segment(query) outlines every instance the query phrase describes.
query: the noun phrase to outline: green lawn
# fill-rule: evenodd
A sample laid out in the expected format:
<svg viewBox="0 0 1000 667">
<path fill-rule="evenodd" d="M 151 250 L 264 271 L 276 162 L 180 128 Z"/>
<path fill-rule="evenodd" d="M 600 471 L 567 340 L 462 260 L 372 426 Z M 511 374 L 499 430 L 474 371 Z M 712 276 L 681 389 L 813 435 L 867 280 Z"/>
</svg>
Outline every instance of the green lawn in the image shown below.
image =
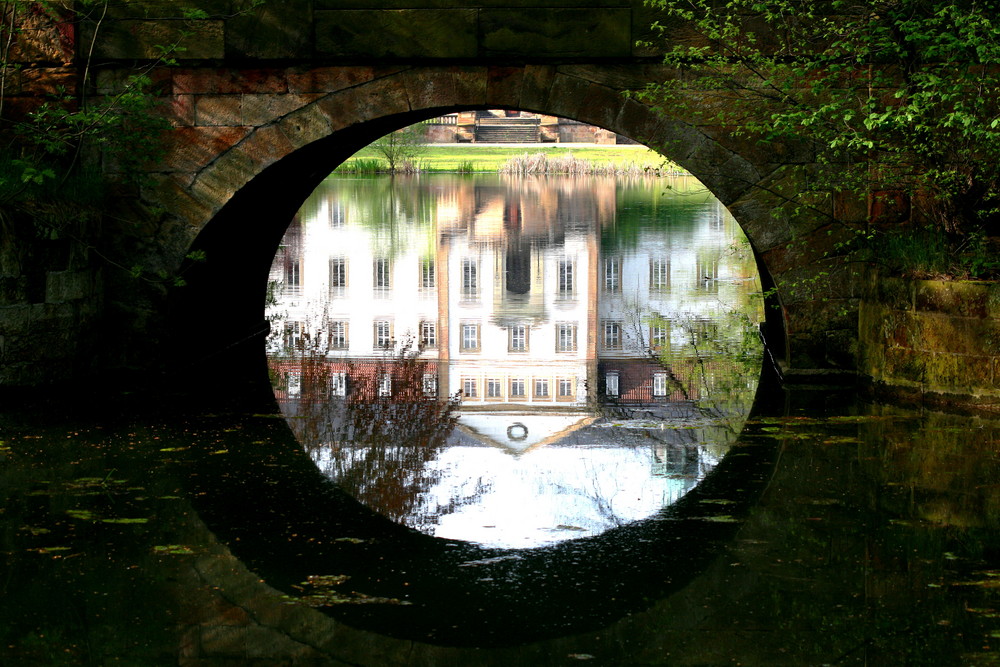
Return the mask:
<svg viewBox="0 0 1000 667">
<path fill-rule="evenodd" d="M 658 167 L 664 163 L 664 157 L 641 145 L 613 145 L 575 144 L 571 146 L 556 144 L 541 144 L 509 146 L 498 144 L 427 145 L 418 160 L 423 171 L 457 171 L 462 163 L 471 163 L 473 171 L 494 172 L 511 157 L 544 152 L 550 158 L 570 154 L 574 157 L 598 164 L 626 165 L 632 163 L 642 166 Z M 370 148 L 364 148 L 343 164 L 349 164 L 352 160 L 379 158 L 377 152 Z"/>
</svg>

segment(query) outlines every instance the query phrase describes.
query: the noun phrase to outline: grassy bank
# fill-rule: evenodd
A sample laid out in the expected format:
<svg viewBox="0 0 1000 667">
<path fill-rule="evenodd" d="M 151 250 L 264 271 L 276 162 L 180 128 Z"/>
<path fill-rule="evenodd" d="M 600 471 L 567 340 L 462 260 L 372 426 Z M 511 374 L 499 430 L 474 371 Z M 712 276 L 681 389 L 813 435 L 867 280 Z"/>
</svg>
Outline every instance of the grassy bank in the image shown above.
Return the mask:
<svg viewBox="0 0 1000 667">
<path fill-rule="evenodd" d="M 417 161 L 421 171 L 440 172 L 466 171 L 495 173 L 512 159 L 530 155 L 544 155 L 547 161 L 553 163 L 571 157 L 578 163 L 583 160 L 608 171 L 618 170 L 624 172 L 664 167 L 665 159 L 657 153 L 643 146 L 634 145 L 558 144 L 507 145 L 499 144 L 428 144 Z M 380 157 L 374 149 L 365 148 L 350 158 L 337 169 L 351 169 L 351 165 L 358 161 L 369 164 Z M 667 166 L 669 170 L 680 170 L 670 162 Z"/>
</svg>

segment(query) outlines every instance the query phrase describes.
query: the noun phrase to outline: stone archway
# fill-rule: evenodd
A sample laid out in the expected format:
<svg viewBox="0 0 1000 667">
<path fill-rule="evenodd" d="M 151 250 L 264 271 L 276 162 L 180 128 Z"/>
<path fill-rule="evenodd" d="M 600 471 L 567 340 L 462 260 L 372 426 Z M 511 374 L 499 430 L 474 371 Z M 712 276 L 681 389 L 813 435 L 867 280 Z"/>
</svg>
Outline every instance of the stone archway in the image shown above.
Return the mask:
<svg viewBox="0 0 1000 667">
<path fill-rule="evenodd" d="M 669 156 L 699 178 L 734 214 L 754 246 L 767 287 L 810 278 L 824 269 L 816 263 L 827 246 L 825 220 L 777 218 L 771 214 L 786 183 L 786 163 L 801 156 L 782 156 L 783 162 L 738 144 L 718 128 L 696 128 L 661 116 L 621 93 L 665 72 L 620 67 L 527 65 L 507 67 L 412 67 L 382 73 L 368 66 L 272 71 L 262 84 L 259 76 L 229 71 L 225 76 L 227 94 L 218 94 L 221 74 L 175 76 L 172 103 L 192 124 L 182 125 L 178 116 L 165 169 L 153 175 L 155 184 L 142 192 L 146 203 L 171 212 L 160 228 L 151 264 L 176 269 L 191 249 L 204 250 L 207 260 L 186 270 L 188 284 L 171 309 L 175 331 L 199 330 L 198 338 L 177 354 L 191 361 L 224 358 L 223 352 L 259 332 L 266 272 L 283 231 L 312 189 L 340 162 L 381 135 L 414 122 L 456 110 L 484 108 L 512 108 L 557 115 L 600 126 L 653 146 L 669 146 Z M 852 322 L 842 314 L 852 292 L 850 276 L 841 276 L 840 282 L 815 281 L 807 297 L 782 302 L 782 311 L 769 310 L 773 355 L 794 368 L 851 367 Z M 240 123 L 254 121 L 255 125 L 234 125 L 233 102 L 240 99 Z M 271 87 L 272 93 L 252 92 Z"/>
<path fill-rule="evenodd" d="M 183 356 L 227 349 L 259 330 L 266 272 L 281 235 L 303 200 L 336 165 L 381 135 L 408 124 L 454 110 L 481 108 L 513 108 L 565 116 L 620 133 L 652 146 L 671 146 L 670 157 L 688 169 L 737 215 L 757 253 L 766 279 L 770 269 L 778 284 L 789 271 L 801 271 L 803 257 L 791 257 L 784 246 L 791 238 L 791 223 L 773 219 L 767 197 L 781 177 L 782 165 L 756 162 L 706 132 L 664 118 L 620 93 L 655 73 L 588 66 L 527 66 L 516 67 L 408 68 L 381 75 L 369 67 L 282 72 L 284 93 L 242 93 L 243 119 L 247 119 L 249 105 L 260 107 L 256 126 L 226 126 L 232 111 L 213 117 L 213 110 L 226 106 L 218 93 L 200 93 L 194 85 L 188 87 L 194 124 L 174 130 L 166 169 L 155 175 L 156 184 L 142 193 L 147 203 L 169 210 L 174 231 L 169 237 L 161 229 L 157 261 L 177 268 L 191 249 L 205 250 L 207 261 L 187 270 L 188 285 L 173 311 L 180 332 L 195 325 L 203 334 Z M 235 77 L 232 90 L 259 89 L 260 81 Z M 826 365 L 806 353 L 801 367 Z M 217 88 L 218 80 L 202 82 L 204 89 Z M 822 329 L 824 323 L 810 317 L 810 327 Z M 788 358 L 787 349 L 776 349 L 777 356 Z M 187 80 L 175 76 L 175 90 Z M 822 340 L 805 341 L 813 346 L 822 346 Z"/>
</svg>

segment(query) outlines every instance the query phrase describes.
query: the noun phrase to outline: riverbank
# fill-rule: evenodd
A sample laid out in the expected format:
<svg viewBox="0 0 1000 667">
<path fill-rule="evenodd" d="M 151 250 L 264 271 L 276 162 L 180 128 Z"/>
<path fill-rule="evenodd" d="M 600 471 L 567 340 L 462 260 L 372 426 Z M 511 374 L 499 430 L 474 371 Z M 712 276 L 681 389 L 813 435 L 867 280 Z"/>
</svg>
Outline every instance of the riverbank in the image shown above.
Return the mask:
<svg viewBox="0 0 1000 667">
<path fill-rule="evenodd" d="M 459 171 L 496 173 L 506 163 L 513 158 L 526 155 L 543 155 L 550 161 L 571 157 L 578 161 L 586 161 L 606 169 L 613 168 L 623 171 L 664 168 L 668 171 L 684 172 L 681 168 L 654 151 L 642 145 L 604 145 L 581 143 L 547 144 L 534 143 L 520 144 L 463 144 L 429 144 L 423 147 L 416 162 L 421 171 L 455 172 Z M 338 171 L 349 171 L 357 161 L 380 159 L 379 153 L 371 147 L 365 147 L 338 167 Z"/>
</svg>

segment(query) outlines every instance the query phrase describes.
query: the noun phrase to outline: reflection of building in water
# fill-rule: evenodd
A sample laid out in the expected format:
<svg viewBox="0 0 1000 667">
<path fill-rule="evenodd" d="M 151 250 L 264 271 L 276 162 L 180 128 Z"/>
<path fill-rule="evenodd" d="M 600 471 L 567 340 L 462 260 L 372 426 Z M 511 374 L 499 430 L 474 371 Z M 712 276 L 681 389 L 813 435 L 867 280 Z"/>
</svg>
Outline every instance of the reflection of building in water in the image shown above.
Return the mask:
<svg viewBox="0 0 1000 667">
<path fill-rule="evenodd" d="M 285 318 L 268 352 L 275 358 L 294 350 L 307 350 L 330 361 L 332 394 L 345 396 L 365 386 L 380 397 L 398 396 L 404 391 L 390 366 L 393 355 L 409 344 L 425 361 L 418 387 L 424 395 L 462 396 L 463 411 L 581 412 L 595 400 L 629 404 L 661 403 L 698 398 L 699 386 L 660 362 L 660 352 L 675 347 L 719 310 L 719 286 L 733 277 L 737 267 L 712 244 L 700 243 L 688 228 L 672 234 L 668 219 L 661 228 L 642 227 L 628 248 L 612 243 L 600 248 L 601 233 L 615 227 L 619 193 L 616 179 L 549 179 L 451 183 L 446 188 L 435 187 L 432 180 L 412 183 L 420 197 L 393 201 L 396 209 L 367 209 L 347 190 L 319 190 L 290 231 L 272 267 L 271 282 L 283 286 L 268 314 Z M 717 235 L 724 211 L 717 204 L 704 227 Z M 684 330 L 671 324 L 681 311 L 690 319 Z M 297 392 L 294 373 L 288 379 L 290 393 Z"/>
<path fill-rule="evenodd" d="M 700 220 L 667 207 L 632 226 L 619 211 L 629 186 L 612 178 L 414 179 L 404 187 L 379 188 L 405 179 L 331 179 L 307 202 L 271 268 L 272 300 L 267 313 L 274 325 L 268 349 L 277 397 L 293 431 L 319 466 L 352 495 L 401 523 L 437 535 L 504 547 L 536 546 L 589 535 L 651 515 L 688 492 L 717 464 L 733 434 L 721 420 L 706 420 L 696 400 L 707 385 L 692 378 L 715 362 L 679 351 L 718 335 L 715 321 L 739 266 L 717 248 L 723 209 L 695 201 Z M 629 410 L 617 411 L 614 428 L 594 408 L 603 405 L 635 407 L 685 428 L 653 428 L 650 419 L 627 419 Z M 444 400 L 459 397 L 459 411 Z M 660 196 L 644 190 L 646 200 Z"/>
</svg>

